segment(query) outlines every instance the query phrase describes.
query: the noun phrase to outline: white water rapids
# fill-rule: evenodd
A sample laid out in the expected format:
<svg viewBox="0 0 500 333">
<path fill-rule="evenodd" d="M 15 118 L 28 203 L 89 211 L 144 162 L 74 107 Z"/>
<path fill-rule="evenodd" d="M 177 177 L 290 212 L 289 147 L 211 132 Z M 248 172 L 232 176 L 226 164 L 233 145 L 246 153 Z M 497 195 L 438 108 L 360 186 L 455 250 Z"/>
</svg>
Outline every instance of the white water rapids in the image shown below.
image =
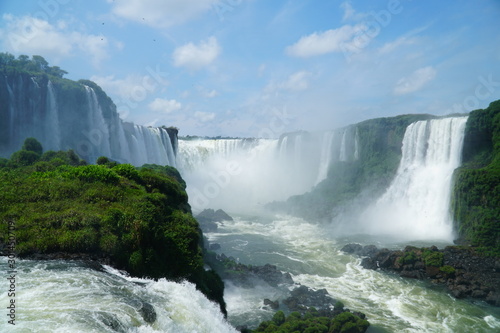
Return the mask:
<svg viewBox="0 0 500 333">
<path fill-rule="evenodd" d="M 384 332 L 491 333 L 500 331 L 500 309 L 492 307 L 480 302 L 472 303 L 468 301 L 454 299 L 440 288 L 418 280 L 406 279 L 387 273 L 361 268 L 359 258 L 341 253 L 340 248 L 354 240 L 361 243 L 389 247 L 394 249 L 404 247 L 407 243 L 383 244 L 372 238 L 338 238 L 323 226 L 309 223 L 301 219 L 287 216 L 245 216 L 236 216 L 234 222 L 224 221 L 216 232 L 208 234 L 209 240 L 221 245 L 221 249 L 217 251 L 233 257 L 242 263 L 254 265 L 274 264 L 281 270 L 290 272 L 295 282 L 317 289 L 326 288 L 330 295 L 342 301 L 348 308 L 365 313 L 371 325 L 368 332 Z M 236 325 L 254 326 L 262 320 L 269 320 L 275 311 L 263 305 L 264 298 L 277 300 L 283 297 L 283 291 L 264 284 L 253 290 L 228 286 L 225 297 L 227 304 L 230 322 Z M 413 245 L 429 246 L 429 243 L 413 243 Z"/>
<path fill-rule="evenodd" d="M 216 332 L 231 333 L 237 332 L 224 318 L 217 305 L 209 301 L 190 283 L 175 283 L 161 279 L 157 281 L 129 277 L 107 266 L 103 272 L 93 270 L 75 262 L 59 261 L 38 261 L 23 260 L 17 261 L 16 294 L 13 299 L 5 292 L 0 293 L 0 303 L 3 309 L 0 324 L 0 332 L 23 332 L 70 333 L 93 332 L 151 333 L 156 332 L 185 333 L 199 332 L 210 333 Z M 140 312 L 144 302 L 150 304 L 156 312 L 156 319 L 153 324 L 146 322 Z M 16 310 L 15 326 L 7 322 L 7 304 L 15 298 Z M 6 257 L 1 257 L 0 262 L 0 272 L 8 272 Z M 3 276 L 0 285 L 2 291 L 8 291 L 7 279 Z"/>
</svg>

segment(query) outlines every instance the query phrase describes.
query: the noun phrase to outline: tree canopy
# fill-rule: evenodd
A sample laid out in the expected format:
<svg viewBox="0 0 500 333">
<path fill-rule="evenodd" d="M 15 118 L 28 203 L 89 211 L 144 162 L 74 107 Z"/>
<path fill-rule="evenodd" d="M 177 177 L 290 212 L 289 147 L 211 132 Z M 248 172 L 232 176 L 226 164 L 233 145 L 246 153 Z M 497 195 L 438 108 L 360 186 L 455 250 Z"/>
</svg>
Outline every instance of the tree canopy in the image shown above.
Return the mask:
<svg viewBox="0 0 500 333">
<path fill-rule="evenodd" d="M 49 66 L 49 64 L 42 56 L 38 55 L 34 55 L 30 58 L 26 55 L 19 55 L 17 60 L 13 54 L 1 52 L 0 55 L 0 69 L 5 73 L 12 71 L 24 71 L 34 73 L 45 73 L 49 75 L 61 78 L 68 73 L 57 66 Z"/>
</svg>

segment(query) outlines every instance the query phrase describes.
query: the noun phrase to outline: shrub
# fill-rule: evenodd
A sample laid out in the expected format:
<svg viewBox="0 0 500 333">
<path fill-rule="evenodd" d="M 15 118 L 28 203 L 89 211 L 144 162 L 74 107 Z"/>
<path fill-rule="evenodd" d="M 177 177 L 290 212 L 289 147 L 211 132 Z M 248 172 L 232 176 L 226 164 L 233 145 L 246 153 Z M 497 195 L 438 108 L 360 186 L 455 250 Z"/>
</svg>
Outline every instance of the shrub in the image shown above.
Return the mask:
<svg viewBox="0 0 500 333">
<path fill-rule="evenodd" d="M 407 251 L 409 252 L 405 252 L 403 256 L 401 256 L 398 260 L 399 264 L 404 265 L 411 264 L 415 263 L 418 259 L 418 257 L 414 251 Z"/>
<path fill-rule="evenodd" d="M 272 320 L 275 324 L 279 326 L 283 324 L 285 321 L 285 315 L 283 311 L 279 311 L 275 313 L 272 319 Z"/>
<path fill-rule="evenodd" d="M 110 161 L 107 157 L 103 156 L 101 156 L 96 160 L 96 164 L 99 165 L 105 165 L 109 163 Z"/>
<path fill-rule="evenodd" d="M 114 171 L 119 175 L 128 179 L 138 182 L 140 181 L 140 178 L 139 173 L 135 167 L 129 164 L 120 164 L 118 165 L 113 167 L 112 170 Z"/>
<path fill-rule="evenodd" d="M 104 167 L 96 165 L 89 165 L 87 166 L 82 166 L 73 168 L 68 170 L 67 175 L 71 177 L 77 178 L 85 182 L 94 182 L 98 181 L 106 183 L 116 184 L 119 180 L 119 176 L 113 171 Z"/>
<path fill-rule="evenodd" d="M 440 267 L 440 272 L 441 272 L 447 275 L 454 275 L 455 273 L 455 268 L 451 266 L 447 265 Z"/>
<path fill-rule="evenodd" d="M 35 153 L 39 156 L 41 156 L 43 152 L 43 148 L 40 142 L 36 139 L 32 137 L 25 139 L 22 149 L 23 150 L 30 151 Z"/>
<path fill-rule="evenodd" d="M 11 167 L 16 167 L 29 166 L 33 164 L 37 161 L 39 160 L 40 155 L 32 151 L 24 150 L 19 150 L 21 151 L 14 152 L 11 156 L 10 163 L 9 163 Z"/>
<path fill-rule="evenodd" d="M 345 306 L 344 303 L 339 300 L 335 303 L 334 307 L 336 311 L 337 310 L 343 310 L 344 306 Z"/>
<path fill-rule="evenodd" d="M 434 251 L 427 249 L 422 253 L 422 258 L 423 258 L 426 265 L 427 266 L 441 267 L 443 264 L 443 253 L 442 253 L 438 251 Z"/>
</svg>

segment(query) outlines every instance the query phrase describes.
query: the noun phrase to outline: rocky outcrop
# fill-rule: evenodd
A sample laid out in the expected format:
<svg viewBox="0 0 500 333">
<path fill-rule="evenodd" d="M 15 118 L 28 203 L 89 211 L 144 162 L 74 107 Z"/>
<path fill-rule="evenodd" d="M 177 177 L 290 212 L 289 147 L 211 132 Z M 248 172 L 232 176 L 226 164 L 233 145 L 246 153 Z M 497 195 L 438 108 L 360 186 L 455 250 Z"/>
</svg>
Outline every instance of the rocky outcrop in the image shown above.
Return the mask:
<svg viewBox="0 0 500 333">
<path fill-rule="evenodd" d="M 213 232 L 217 231 L 218 227 L 217 223 L 220 223 L 224 221 L 233 221 L 233 218 L 227 214 L 227 213 L 220 209 L 216 211 L 212 209 L 205 209 L 199 214 L 195 217 L 200 225 L 201 229 L 205 232 Z"/>
<path fill-rule="evenodd" d="M 485 301 L 494 306 L 500 306 L 500 258 L 482 256 L 474 252 L 473 248 L 465 247 L 449 246 L 441 250 L 434 246 L 429 248 L 420 248 L 408 246 L 403 251 L 395 251 L 387 249 L 378 249 L 372 245 L 364 247 L 358 244 L 348 244 L 342 248 L 342 251 L 364 257 L 361 264 L 366 269 L 378 269 L 395 272 L 404 278 L 427 279 L 433 283 L 445 286 L 451 295 L 457 298 L 467 298 Z"/>
<path fill-rule="evenodd" d="M 289 273 L 278 270 L 276 266 L 268 264 L 261 266 L 254 266 L 237 263 L 235 259 L 221 254 L 208 260 L 209 265 L 215 269 L 223 279 L 229 281 L 236 286 L 246 288 L 252 288 L 263 283 L 265 283 L 273 287 L 277 287 L 281 285 L 293 285 L 294 281 Z"/>
</svg>

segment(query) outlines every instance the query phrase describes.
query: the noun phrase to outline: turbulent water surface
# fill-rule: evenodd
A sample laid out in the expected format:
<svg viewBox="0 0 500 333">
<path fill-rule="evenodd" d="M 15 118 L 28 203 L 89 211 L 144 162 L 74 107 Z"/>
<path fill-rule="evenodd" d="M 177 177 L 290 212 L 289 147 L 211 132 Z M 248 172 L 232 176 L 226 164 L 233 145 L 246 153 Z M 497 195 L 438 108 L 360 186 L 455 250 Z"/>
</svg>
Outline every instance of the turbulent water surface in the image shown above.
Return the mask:
<svg viewBox="0 0 500 333">
<path fill-rule="evenodd" d="M 406 279 L 388 273 L 363 269 L 360 265 L 360 259 L 340 252 L 342 246 L 352 241 L 396 248 L 401 248 L 407 244 L 388 243 L 383 239 L 376 239 L 366 236 L 358 236 L 354 238 L 338 238 L 323 225 L 315 225 L 301 219 L 285 216 L 238 216 L 234 222 L 227 221 L 220 225 L 217 232 L 208 234 L 210 241 L 221 244 L 220 252 L 233 257 L 245 264 L 262 265 L 268 263 L 277 265 L 279 269 L 290 272 L 295 282 L 314 288 L 326 288 L 331 295 L 345 303 L 346 307 L 365 313 L 372 326 L 369 332 L 500 332 L 500 309 L 491 307 L 486 304 L 454 299 L 440 288 L 421 281 Z M 283 296 L 283 291 L 263 285 L 255 289 L 245 289 L 229 286 L 226 295 L 230 322 L 236 325 L 255 325 L 263 319 L 269 319 L 274 311 L 266 308 L 263 303 L 264 298 L 275 300 Z M 430 246 L 430 243 L 414 243 L 414 245 Z"/>
<path fill-rule="evenodd" d="M 35 261 L 23 260 L 17 261 L 16 290 L 15 300 L 16 308 L 16 316 L 15 325 L 8 324 L 6 306 L 12 298 L 5 292 L 0 293 L 0 302 L 3 309 L 0 332 L 40 332 L 55 333 L 104 332 L 164 332 L 181 333 L 204 332 L 208 333 L 219 332 L 237 332 L 234 328 L 225 320 L 217 305 L 209 301 L 190 283 L 176 283 L 164 280 L 154 281 L 146 279 L 131 278 L 109 267 L 105 267 L 105 271 L 96 271 L 80 263 L 60 261 Z M 0 260 L 0 272 L 8 272 L 7 260 L 3 256 Z M 1 286 L 3 291 L 8 291 L 7 279 L 3 275 Z M 154 307 L 155 319 L 151 324 L 151 317 L 150 306 Z"/>
</svg>

